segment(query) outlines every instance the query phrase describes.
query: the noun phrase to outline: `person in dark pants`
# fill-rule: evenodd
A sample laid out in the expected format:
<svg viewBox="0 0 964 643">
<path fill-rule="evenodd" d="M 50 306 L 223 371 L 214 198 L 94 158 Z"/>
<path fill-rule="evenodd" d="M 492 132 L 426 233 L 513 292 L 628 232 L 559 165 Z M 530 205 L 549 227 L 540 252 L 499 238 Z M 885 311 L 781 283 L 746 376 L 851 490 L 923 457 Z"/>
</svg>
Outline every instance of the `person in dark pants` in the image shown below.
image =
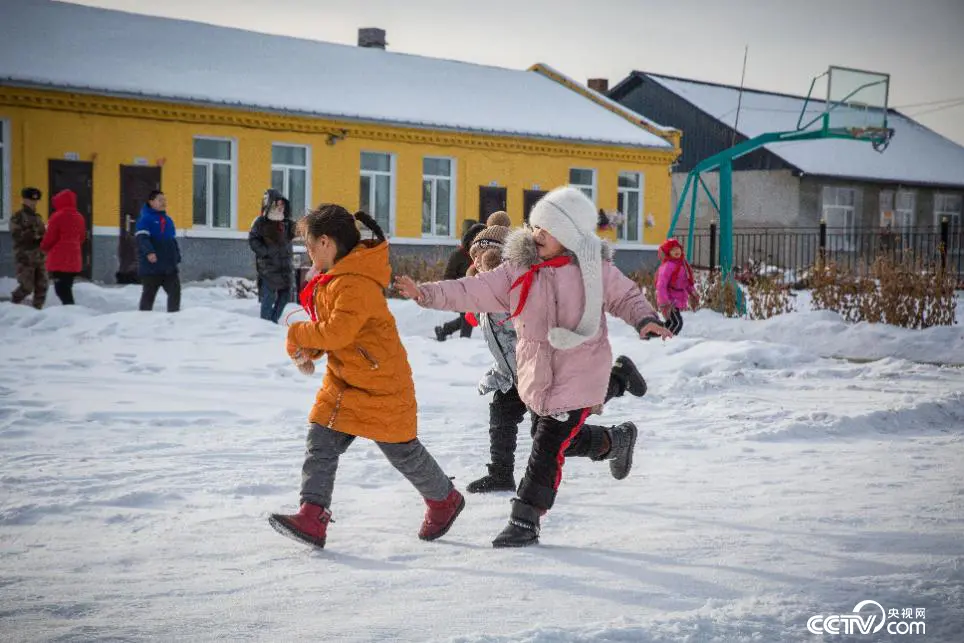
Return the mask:
<svg viewBox="0 0 964 643">
<path fill-rule="evenodd" d="M 10 233 L 13 243 L 13 250 L 18 286 L 13 292 L 11 298 L 14 304 L 22 303 L 32 293 L 32 304 L 38 310 L 43 308 L 48 290 L 48 276 L 46 272 L 44 254 L 39 246 L 45 234 L 45 226 L 42 218 L 36 209 L 42 195 L 40 189 L 28 187 L 22 190 L 21 195 L 23 200 L 21 209 L 12 215 L 10 226 Z"/>
<path fill-rule="evenodd" d="M 664 319 L 664 324 L 675 336 L 681 332 L 683 325 L 682 311 L 690 306 L 694 307 L 697 302 L 694 278 L 692 269 L 685 257 L 681 244 L 672 237 L 659 246 L 658 254 L 661 263 L 656 273 L 655 282 L 658 307 Z"/>
<path fill-rule="evenodd" d="M 450 255 L 442 280 L 452 280 L 464 277 L 472 263 L 469 253 L 470 248 L 475 238 L 481 231 L 486 229 L 486 224 L 475 224 L 466 231 L 462 238 L 460 246 Z M 460 332 L 460 337 L 465 338 L 471 337 L 473 327 L 468 323 L 464 311 L 458 317 L 435 328 L 436 339 L 441 342 L 456 332 Z M 500 213 L 493 213 L 490 217 L 498 215 Z"/>
<path fill-rule="evenodd" d="M 489 408 L 490 462 L 487 466 L 488 473 L 467 485 L 466 490 L 471 493 L 515 490 L 514 466 L 519 424 L 524 420 L 528 408 L 519 396 L 516 355 L 517 335 L 508 312 L 472 314 L 470 318 L 477 321 L 495 362 L 483 376 L 477 388 L 482 396 L 493 391 L 493 398 Z M 502 263 L 502 253 L 510 231 L 508 226 L 493 224 L 491 216 L 487 228 L 477 235 L 469 252 L 473 262 L 466 276 L 494 270 Z M 605 402 L 627 392 L 638 397 L 646 394 L 647 384 L 631 359 L 626 356 L 619 356 L 610 373 Z M 596 432 L 605 430 L 597 427 Z"/>
<path fill-rule="evenodd" d="M 77 199 L 75 193 L 70 190 L 63 190 L 55 195 L 52 200 L 55 211 L 51 216 L 40 246 L 41 250 L 46 253 L 46 268 L 53 280 L 55 292 L 63 305 L 74 305 L 72 290 L 74 279 L 81 271 L 83 266 L 82 247 L 87 235 L 86 221 L 76 208 Z"/>
<path fill-rule="evenodd" d="M 261 310 L 260 315 L 262 319 L 275 323 L 279 321 L 286 304 L 291 300 L 291 286 L 293 270 L 293 251 L 292 244 L 295 234 L 288 200 L 278 191 L 270 189 L 265 192 L 262 204 L 262 213 L 253 222 L 249 235 L 249 246 L 255 254 Z"/>
<path fill-rule="evenodd" d="M 565 186 L 549 192 L 531 209 L 529 227 L 506 238 L 502 264 L 496 269 L 454 281 L 418 285 L 409 277 L 400 274 L 395 281 L 396 292 L 429 309 L 494 313 L 511 312 L 517 335 L 517 390 L 522 401 L 534 413 L 533 440 L 528 465 L 513 502 L 508 524 L 492 543 L 495 548 L 528 546 L 539 542 L 540 518 L 553 507 L 562 478 L 565 458 L 574 456 L 609 462 L 610 473 L 615 480 L 624 480 L 631 470 L 638 429 L 632 422 L 606 427 L 585 425 L 585 419 L 605 402 L 612 359 L 605 312 L 624 321 L 642 337 L 652 332 L 667 338 L 673 335 L 661 325 L 656 313 L 639 288 L 612 263 L 612 256 L 596 233 L 598 218 L 595 206 L 577 187 Z"/>
<path fill-rule="evenodd" d="M 147 203 L 143 207 L 136 226 L 139 256 L 139 275 L 143 286 L 139 309 L 144 312 L 152 310 L 158 290 L 163 288 L 167 296 L 167 312 L 179 312 L 181 291 L 178 269 L 181 258 L 174 222 L 166 213 L 166 196 L 160 190 L 155 190 L 150 193 Z"/>
</svg>

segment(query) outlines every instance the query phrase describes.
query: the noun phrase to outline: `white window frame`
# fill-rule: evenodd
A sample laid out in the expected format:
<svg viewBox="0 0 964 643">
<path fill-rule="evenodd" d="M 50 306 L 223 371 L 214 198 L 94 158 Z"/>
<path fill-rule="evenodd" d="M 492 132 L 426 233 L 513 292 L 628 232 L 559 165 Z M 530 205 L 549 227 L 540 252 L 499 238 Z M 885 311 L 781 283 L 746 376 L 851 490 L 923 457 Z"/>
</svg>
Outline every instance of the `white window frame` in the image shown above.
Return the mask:
<svg viewBox="0 0 964 643">
<path fill-rule="evenodd" d="M 290 203 L 291 195 L 290 170 L 304 170 L 306 174 L 305 187 L 304 202 L 306 210 L 312 208 L 312 174 L 311 170 L 312 162 L 312 149 L 310 145 L 281 142 L 272 142 L 271 147 L 272 159 L 271 172 L 278 170 L 283 171 L 283 188 L 282 192 Z M 301 166 L 288 164 L 276 163 L 273 162 L 273 153 L 275 147 L 301 148 L 305 151 L 305 165 Z M 297 219 L 303 217 L 307 212 L 292 212 L 292 218 Z"/>
<path fill-rule="evenodd" d="M 395 236 L 396 218 L 396 209 L 397 163 L 396 154 L 378 150 L 361 149 L 358 157 L 360 170 L 359 177 L 359 182 L 363 176 L 367 176 L 371 177 L 369 199 L 370 203 L 374 201 L 375 182 L 373 177 L 380 176 L 389 176 L 390 182 L 389 195 L 390 193 L 389 214 L 389 230 L 382 230 L 389 237 Z M 383 171 L 362 169 L 361 165 L 362 155 L 367 153 L 369 154 L 388 155 L 390 162 L 390 170 L 387 172 Z M 370 215 L 375 219 L 375 213 L 369 212 Z"/>
<path fill-rule="evenodd" d="M 860 194 L 857 188 L 841 186 L 830 186 L 824 185 L 821 193 L 822 213 L 822 218 L 826 222 L 828 230 L 828 237 L 832 236 L 836 239 L 840 239 L 843 243 L 834 244 L 831 249 L 846 251 L 852 251 L 856 249 L 856 239 L 855 230 Z M 852 205 L 841 204 L 839 195 L 845 191 L 853 193 Z M 831 225 L 831 215 L 843 215 L 845 225 Z M 833 197 L 828 204 L 828 196 L 832 194 Z M 843 227 L 843 233 L 837 232 Z M 846 219 L 849 212 L 849 223 Z"/>
<path fill-rule="evenodd" d="M 11 135 L 10 121 L 5 118 L 0 118 L 0 173 L 2 173 L 2 193 L 0 193 L 0 229 L 8 230 L 13 211 L 11 180 L 11 160 L 10 153 L 11 143 L 10 139 Z"/>
<path fill-rule="evenodd" d="M 431 232 L 426 232 L 422 229 L 422 237 L 451 238 L 455 237 L 456 207 L 456 159 L 451 157 L 431 156 L 424 156 L 422 178 L 423 183 L 427 180 L 432 181 L 431 226 Z M 449 235 L 438 235 L 435 230 L 437 221 L 436 214 L 438 189 L 437 185 L 439 180 L 449 181 Z M 441 160 L 450 162 L 450 176 L 445 176 L 426 174 L 424 170 L 424 160 Z M 420 205 L 424 208 L 424 202 Z"/>
<path fill-rule="evenodd" d="M 917 224 L 916 215 L 916 207 L 917 201 L 916 196 L 916 192 L 909 190 L 900 190 L 895 193 L 894 209 L 896 225 L 894 227 L 906 230 L 915 228 Z M 909 208 L 901 206 L 901 197 L 910 197 L 910 204 Z"/>
<path fill-rule="evenodd" d="M 890 226 L 891 233 L 900 238 L 902 248 L 909 248 L 913 246 L 916 226 L 916 192 L 909 190 L 882 190 L 879 195 L 879 208 L 881 215 L 881 225 L 883 225 L 884 213 L 888 212 L 892 214 Z M 901 202 L 903 197 L 910 197 L 910 207 L 903 207 Z"/>
<path fill-rule="evenodd" d="M 617 177 L 617 205 L 619 202 L 619 196 L 622 195 L 624 205 L 628 203 L 628 194 L 633 193 L 638 193 L 638 213 L 637 211 L 638 238 L 635 242 L 627 239 L 627 234 L 629 222 L 629 212 L 623 212 L 625 219 L 621 225 L 617 235 L 617 243 L 621 245 L 630 245 L 634 246 L 644 244 L 645 224 L 643 214 L 645 210 L 644 203 L 645 176 L 643 172 L 633 171 L 621 171 Z M 619 175 L 635 175 L 638 179 L 638 188 L 623 187 L 618 184 Z"/>
<path fill-rule="evenodd" d="M 964 195 L 957 193 L 941 193 L 939 192 L 934 194 L 934 225 L 939 230 L 942 217 L 947 216 L 950 220 L 950 229 L 952 235 L 962 229 L 962 217 L 964 217 Z M 944 199 L 957 197 L 960 208 L 956 211 L 947 209 Z"/>
<path fill-rule="evenodd" d="M 574 187 L 584 190 L 588 188 L 591 190 L 591 200 L 595 206 L 597 202 L 597 172 L 594 168 L 578 167 L 569 167 L 568 184 Z M 592 185 L 572 183 L 572 171 L 589 171 L 592 177 L 591 184 Z"/>
<path fill-rule="evenodd" d="M 238 202 L 238 144 L 235 138 L 198 135 L 192 137 L 192 192 L 193 190 L 193 169 L 197 164 L 206 166 L 208 185 L 208 195 L 206 207 L 206 224 L 193 224 L 193 196 L 192 199 L 192 211 L 191 215 L 192 229 L 204 231 L 209 231 L 213 233 L 220 232 L 237 231 L 238 224 L 237 220 Z M 213 225 L 213 166 L 217 164 L 229 164 L 231 169 L 230 204 L 230 227 L 217 227 Z M 199 159 L 194 157 L 193 146 L 196 140 L 206 140 L 230 143 L 231 155 L 231 160 L 227 161 L 212 159 Z"/>
</svg>

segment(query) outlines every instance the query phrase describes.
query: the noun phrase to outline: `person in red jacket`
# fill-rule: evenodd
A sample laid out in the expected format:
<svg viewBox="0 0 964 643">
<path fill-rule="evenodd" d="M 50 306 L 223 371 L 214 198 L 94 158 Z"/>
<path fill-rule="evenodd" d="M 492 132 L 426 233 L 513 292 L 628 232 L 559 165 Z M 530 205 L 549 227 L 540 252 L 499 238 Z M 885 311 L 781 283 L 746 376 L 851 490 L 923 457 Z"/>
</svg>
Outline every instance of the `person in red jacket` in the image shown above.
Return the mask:
<svg viewBox="0 0 964 643">
<path fill-rule="evenodd" d="M 82 269 L 82 245 L 86 239 L 87 232 L 85 219 L 76 209 L 77 199 L 76 194 L 70 190 L 62 190 L 53 197 L 52 202 L 55 211 L 50 218 L 40 247 L 46 254 L 46 268 L 53 280 L 55 292 L 64 305 L 75 304 L 72 292 L 73 281 Z"/>
</svg>

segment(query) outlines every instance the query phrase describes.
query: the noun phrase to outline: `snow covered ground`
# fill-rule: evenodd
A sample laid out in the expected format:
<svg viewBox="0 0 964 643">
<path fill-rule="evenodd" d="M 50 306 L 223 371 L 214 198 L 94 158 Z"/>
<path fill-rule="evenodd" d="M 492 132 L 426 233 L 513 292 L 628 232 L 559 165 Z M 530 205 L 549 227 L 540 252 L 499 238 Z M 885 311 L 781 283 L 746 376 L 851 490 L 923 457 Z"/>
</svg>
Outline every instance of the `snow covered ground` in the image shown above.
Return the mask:
<svg viewBox="0 0 964 643">
<path fill-rule="evenodd" d="M 0 641 L 262 640 L 528 642 L 964 640 L 964 369 L 922 362 L 964 363 L 963 327 L 909 331 L 873 325 L 844 326 L 833 313 L 798 313 L 762 322 L 727 320 L 706 311 L 687 316 L 684 335 L 667 343 L 639 342 L 621 322 L 612 322 L 614 351 L 631 355 L 649 380 L 650 394 L 611 402 L 603 421 L 636 420 L 641 430 L 635 469 L 625 482 L 611 480 L 606 463 L 568 461 L 557 507 L 545 518 L 541 546 L 524 550 L 492 550 L 489 541 L 504 526 L 510 493 L 468 497 L 467 508 L 446 538 L 425 544 L 414 536 L 424 508 L 419 497 L 369 443 L 357 442 L 341 460 L 327 550 L 315 552 L 279 536 L 264 521 L 270 511 L 295 508 L 303 449 L 304 419 L 320 379 L 301 376 L 283 354 L 283 330 L 257 319 L 256 301 L 233 299 L 222 281 L 185 287 L 181 314 L 136 313 L 137 287 L 76 286 L 76 307 L 31 308 L 0 303 Z M 475 382 L 490 360 L 479 337 L 438 344 L 427 337 L 443 315 L 393 301 L 415 374 L 420 406 L 420 436 L 460 488 L 482 472 L 487 454 L 487 399 L 476 395 Z M 811 615 L 848 614 L 863 599 L 891 608 L 924 608 L 925 636 L 815 635 L 806 630 Z M 522 439 L 517 461 L 521 469 L 529 441 Z M 0 279 L 0 296 L 14 286 Z"/>
</svg>

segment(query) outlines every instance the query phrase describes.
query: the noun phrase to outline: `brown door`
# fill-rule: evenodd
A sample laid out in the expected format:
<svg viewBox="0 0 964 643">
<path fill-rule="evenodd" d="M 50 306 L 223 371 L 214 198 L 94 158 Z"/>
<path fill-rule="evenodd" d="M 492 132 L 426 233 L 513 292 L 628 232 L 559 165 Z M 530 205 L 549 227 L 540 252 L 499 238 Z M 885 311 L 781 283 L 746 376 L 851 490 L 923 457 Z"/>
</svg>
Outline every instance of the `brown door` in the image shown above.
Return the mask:
<svg viewBox="0 0 964 643">
<path fill-rule="evenodd" d="M 479 214 L 479 222 L 484 224 L 491 213 L 498 211 L 507 211 L 507 189 L 503 187 L 480 186 L 479 201 L 480 205 Z"/>
<path fill-rule="evenodd" d="M 52 215 L 54 211 L 52 200 L 54 195 L 65 189 L 70 189 L 76 194 L 78 211 L 82 214 L 86 222 L 87 232 L 86 238 L 82 248 L 82 268 L 80 276 L 90 279 L 92 275 L 92 176 L 93 164 L 89 162 L 60 160 L 49 160 L 48 168 L 49 174 L 49 210 Z"/>
<path fill-rule="evenodd" d="M 161 168 L 152 166 L 129 166 L 121 165 L 120 170 L 120 208 L 118 254 L 118 270 L 116 277 L 118 283 L 137 283 L 138 261 L 137 243 L 135 237 L 135 227 L 141 211 L 151 191 L 161 189 Z"/>
<path fill-rule="evenodd" d="M 524 190 L 523 199 L 524 222 L 528 223 L 530 213 L 535 204 L 547 193 L 545 191 L 535 190 Z"/>
</svg>

